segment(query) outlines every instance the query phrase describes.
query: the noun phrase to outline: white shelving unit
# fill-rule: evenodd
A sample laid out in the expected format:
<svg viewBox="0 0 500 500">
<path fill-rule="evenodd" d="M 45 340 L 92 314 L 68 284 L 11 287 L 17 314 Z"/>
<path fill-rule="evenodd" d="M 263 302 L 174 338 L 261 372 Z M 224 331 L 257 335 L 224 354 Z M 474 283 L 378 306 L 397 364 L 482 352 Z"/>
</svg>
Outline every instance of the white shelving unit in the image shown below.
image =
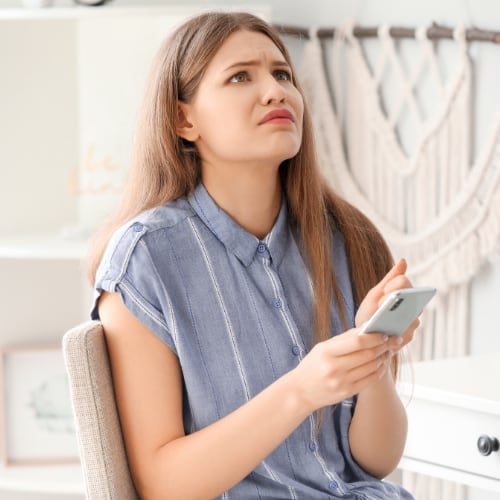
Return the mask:
<svg viewBox="0 0 500 500">
<path fill-rule="evenodd" d="M 81 469 L 78 465 L 58 465 L 60 466 L 4 467 L 0 467 L 0 497 L 4 498 L 2 491 L 7 492 L 42 493 L 56 496 L 67 495 L 76 495 L 84 497 L 84 486 Z"/>
<path fill-rule="evenodd" d="M 124 7 L 111 4 L 103 8 L 91 8 L 83 6 L 40 8 L 12 8 L 4 9 L 0 8 L 0 20 L 75 20 L 79 20 L 93 18 L 106 19 L 128 16 L 134 17 L 144 15 L 153 17 L 166 15 L 173 16 L 187 16 L 195 13 L 200 10 L 201 6 L 193 5 L 188 6 L 182 5 L 158 6 L 136 7 Z"/>
<path fill-rule="evenodd" d="M 83 273 L 83 260 L 87 250 L 86 236 L 99 224 L 115 203 L 127 168 L 136 110 L 153 56 L 169 30 L 186 18 L 202 10 L 219 8 L 215 5 L 182 4 L 178 5 L 123 7 L 113 5 L 102 7 L 0 8 L 0 64 L 2 68 L 0 83 L 0 286 L 0 302 L 2 306 L 2 328 L 0 332 L 0 348 L 27 345 L 31 346 L 59 343 L 65 331 L 88 317 L 91 293 Z M 79 465 L 0 466 L 0 498 L 7 500 L 84 498 L 84 487 Z M 271 11 L 265 5 L 237 6 L 268 18 Z M 227 4 L 219 7 L 231 9 Z"/>
<path fill-rule="evenodd" d="M 78 261 L 84 259 L 87 249 L 86 241 L 74 241 L 66 239 L 53 235 L 44 235 L 46 236 L 32 237 L 26 236 L 22 237 L 0 240 L 0 259 L 25 260 L 49 260 L 56 261 L 61 260 Z"/>
</svg>

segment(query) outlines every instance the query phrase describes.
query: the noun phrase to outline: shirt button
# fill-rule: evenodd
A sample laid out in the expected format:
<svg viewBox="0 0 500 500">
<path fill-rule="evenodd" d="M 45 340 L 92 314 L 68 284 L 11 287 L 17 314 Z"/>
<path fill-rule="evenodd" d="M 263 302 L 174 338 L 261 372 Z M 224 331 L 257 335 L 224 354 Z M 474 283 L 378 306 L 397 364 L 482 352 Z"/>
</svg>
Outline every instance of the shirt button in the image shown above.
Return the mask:
<svg viewBox="0 0 500 500">
<path fill-rule="evenodd" d="M 316 450 L 316 444 L 314 442 L 310 442 L 309 445 L 309 449 L 312 453 L 313 452 Z"/>
<path fill-rule="evenodd" d="M 141 232 L 143 229 L 143 224 L 137 222 L 133 224 L 133 230 L 136 232 Z"/>
<path fill-rule="evenodd" d="M 293 355 L 296 356 L 298 356 L 300 354 L 300 350 L 299 346 L 295 345 L 293 345 L 291 350 Z"/>
<path fill-rule="evenodd" d="M 266 245 L 262 243 L 259 243 L 257 248 L 257 252 L 261 254 L 265 253 L 266 251 Z"/>
<path fill-rule="evenodd" d="M 277 309 L 280 309 L 282 307 L 282 303 L 281 299 L 277 298 L 275 298 L 273 302 L 273 306 Z"/>
<path fill-rule="evenodd" d="M 332 490 L 334 490 L 338 488 L 338 483 L 334 480 L 333 480 L 328 483 L 328 488 Z"/>
</svg>

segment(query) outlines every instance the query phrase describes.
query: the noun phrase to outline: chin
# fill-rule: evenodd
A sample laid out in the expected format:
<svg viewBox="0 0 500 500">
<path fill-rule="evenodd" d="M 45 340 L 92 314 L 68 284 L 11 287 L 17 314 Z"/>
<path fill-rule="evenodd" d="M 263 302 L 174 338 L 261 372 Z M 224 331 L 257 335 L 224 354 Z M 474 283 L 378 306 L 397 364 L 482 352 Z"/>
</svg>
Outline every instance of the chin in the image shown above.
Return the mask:
<svg viewBox="0 0 500 500">
<path fill-rule="evenodd" d="M 296 156 L 300 149 L 301 143 L 294 138 L 294 140 L 284 141 L 280 141 L 280 143 L 275 145 L 271 149 L 272 155 L 284 161 L 292 158 Z"/>
<path fill-rule="evenodd" d="M 300 150 L 300 145 L 297 146 L 293 148 L 291 148 L 282 155 L 282 157 L 281 162 L 292 159 L 293 158 L 297 155 Z"/>
</svg>

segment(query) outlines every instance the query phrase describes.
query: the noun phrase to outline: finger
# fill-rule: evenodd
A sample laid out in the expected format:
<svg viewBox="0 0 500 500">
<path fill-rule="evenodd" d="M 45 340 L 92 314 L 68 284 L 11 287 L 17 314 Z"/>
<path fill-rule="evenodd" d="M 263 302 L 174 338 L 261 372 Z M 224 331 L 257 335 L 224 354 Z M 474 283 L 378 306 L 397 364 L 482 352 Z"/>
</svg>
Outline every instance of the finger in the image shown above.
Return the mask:
<svg viewBox="0 0 500 500">
<path fill-rule="evenodd" d="M 363 302 L 372 300 L 378 305 L 380 305 L 380 300 L 383 299 L 382 295 L 384 294 L 386 285 L 399 276 L 403 276 L 407 268 L 407 264 L 405 259 L 400 259 L 389 271 L 374 287 L 370 289 L 365 298 Z"/>
<path fill-rule="evenodd" d="M 362 392 L 366 388 L 372 384 L 377 382 L 384 377 L 385 374 L 389 372 L 391 364 L 390 359 L 392 358 L 388 358 L 385 362 L 380 365 L 377 370 L 364 378 L 357 381 L 354 385 L 354 394 L 358 394 Z"/>
<path fill-rule="evenodd" d="M 394 353 L 398 352 L 401 349 L 413 340 L 415 330 L 417 329 L 420 324 L 420 321 L 417 317 L 410 325 L 401 336 L 391 338 L 388 342 L 388 348 Z"/>
<path fill-rule="evenodd" d="M 404 334 L 400 336 L 395 336 L 391 337 L 387 343 L 389 349 L 393 352 L 394 352 L 398 350 L 403 346 L 405 342 L 405 339 Z"/>
<path fill-rule="evenodd" d="M 388 341 L 388 337 L 386 335 L 379 333 L 374 333 L 359 335 L 359 328 L 353 328 L 344 333 L 331 338 L 325 342 L 332 355 L 339 357 L 345 355 L 358 351 L 366 349 L 370 349 L 383 344 Z"/>
<path fill-rule="evenodd" d="M 413 339 L 415 331 L 420 325 L 420 319 L 418 318 L 416 319 L 415 319 L 404 333 L 403 336 L 404 341 L 402 347 L 407 344 Z"/>
<path fill-rule="evenodd" d="M 405 275 L 407 268 L 407 264 L 406 260 L 402 258 L 397 262 L 395 264 L 388 272 L 380 281 L 377 286 L 382 287 L 382 288 L 390 281 L 394 278 L 399 275 Z"/>
<path fill-rule="evenodd" d="M 347 372 L 356 368 L 370 363 L 379 359 L 389 351 L 388 342 L 383 342 L 385 343 L 369 349 L 364 349 L 350 353 L 344 355 L 336 358 L 335 363 L 335 369 L 341 371 Z"/>
<path fill-rule="evenodd" d="M 402 274 L 397 276 L 393 278 L 384 285 L 383 290 L 384 294 L 388 294 L 398 290 L 413 287 L 411 282 L 406 275 Z"/>
<path fill-rule="evenodd" d="M 390 363 L 391 356 L 388 351 L 383 354 L 372 361 L 358 367 L 354 368 L 348 373 L 348 377 L 351 382 L 350 385 L 355 394 L 363 387 L 367 385 L 369 382 L 377 380 L 386 372 Z"/>
</svg>

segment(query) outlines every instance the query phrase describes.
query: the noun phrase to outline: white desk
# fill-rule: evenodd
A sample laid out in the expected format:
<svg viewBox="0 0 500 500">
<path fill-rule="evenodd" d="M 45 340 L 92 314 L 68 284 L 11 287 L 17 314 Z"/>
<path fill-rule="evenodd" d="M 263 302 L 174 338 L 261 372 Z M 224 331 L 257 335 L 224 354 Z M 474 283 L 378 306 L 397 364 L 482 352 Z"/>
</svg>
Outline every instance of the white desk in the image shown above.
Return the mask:
<svg viewBox="0 0 500 500">
<path fill-rule="evenodd" d="M 494 451 L 488 456 L 481 455 L 477 446 L 477 440 L 482 434 L 500 439 L 500 353 L 489 356 L 456 358 L 415 363 L 402 367 L 402 380 L 399 384 L 399 391 L 403 401 L 407 406 L 409 429 L 407 442 L 400 468 L 417 472 L 487 490 L 500 492 L 500 451 Z"/>
</svg>

